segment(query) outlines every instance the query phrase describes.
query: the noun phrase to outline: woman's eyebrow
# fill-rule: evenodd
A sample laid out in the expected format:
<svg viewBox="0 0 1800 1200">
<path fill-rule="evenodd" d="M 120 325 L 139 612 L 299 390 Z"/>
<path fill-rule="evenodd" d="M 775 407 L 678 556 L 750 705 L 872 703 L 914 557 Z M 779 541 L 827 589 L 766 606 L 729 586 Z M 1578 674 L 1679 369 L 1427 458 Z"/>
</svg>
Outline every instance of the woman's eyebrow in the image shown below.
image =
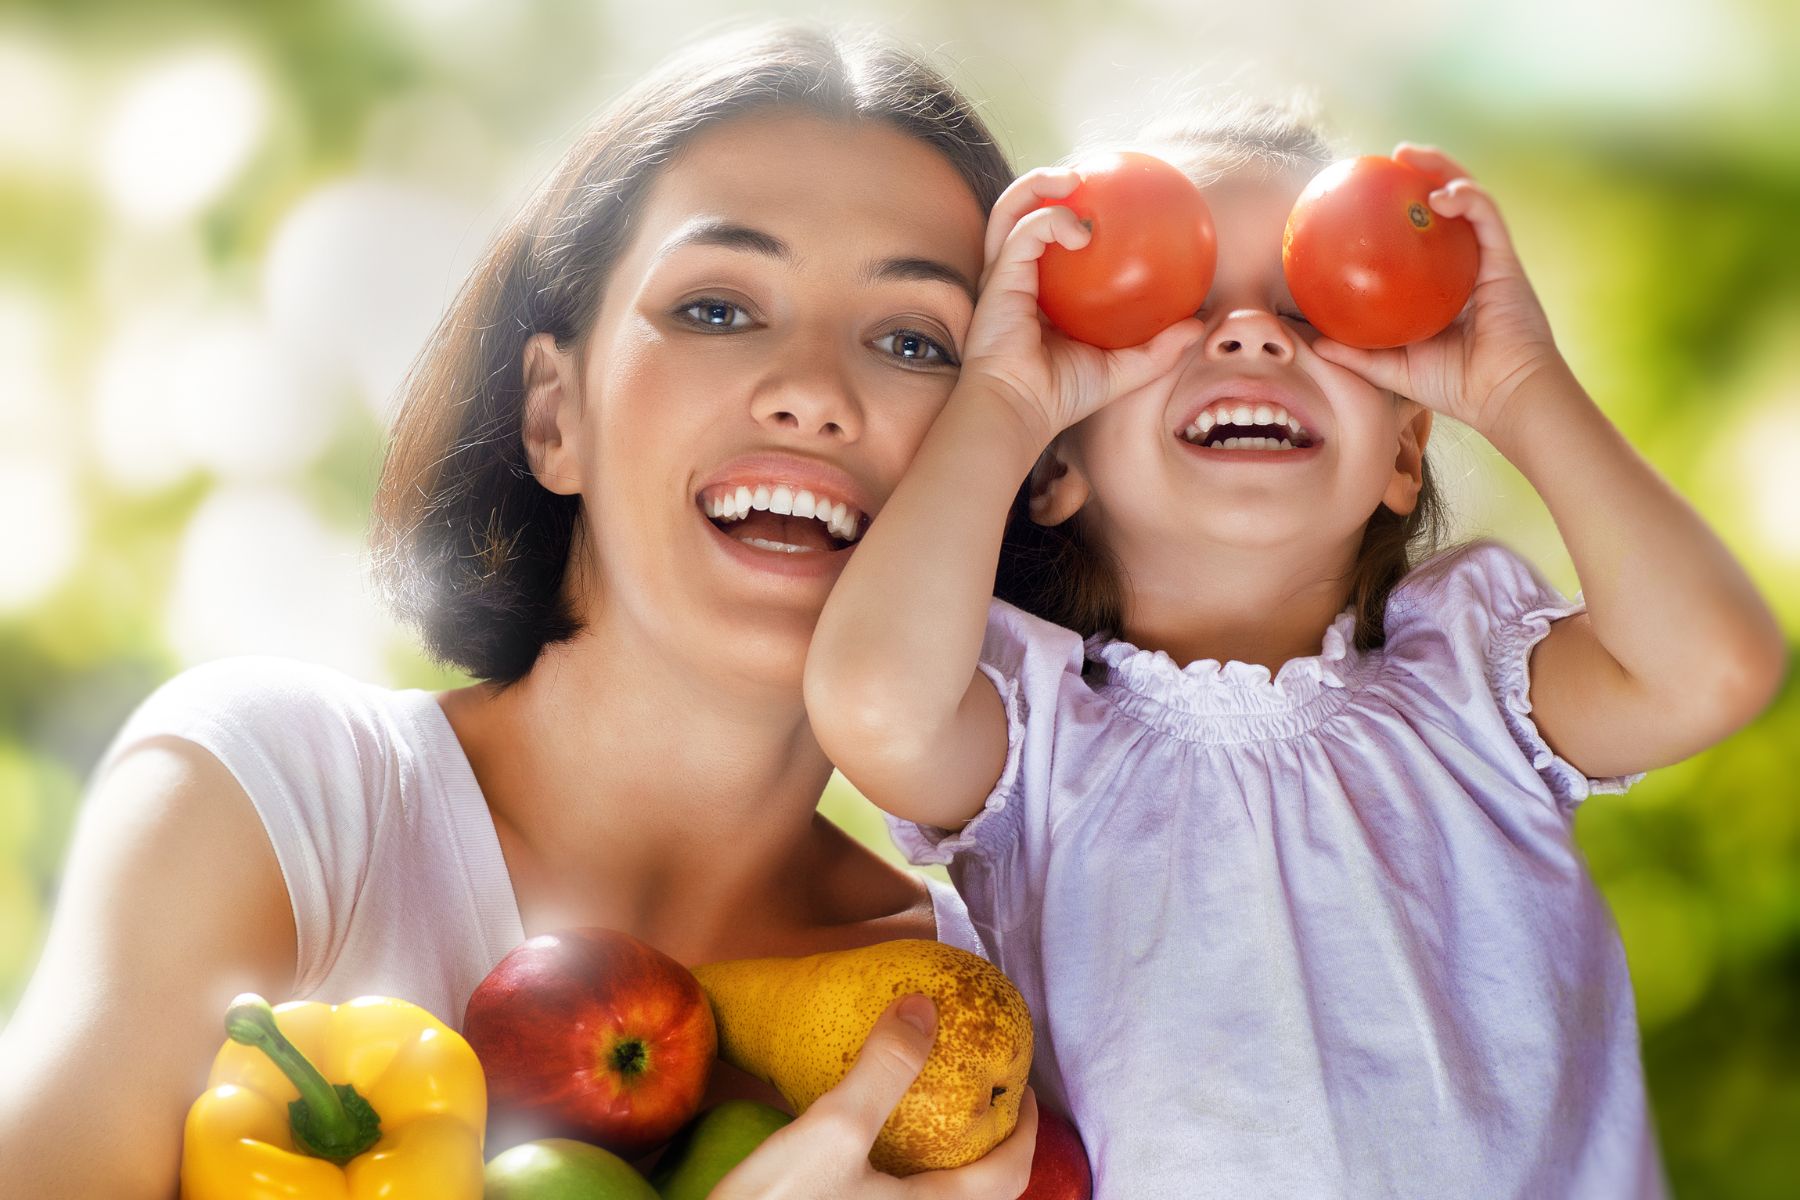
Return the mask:
<svg viewBox="0 0 1800 1200">
<path fill-rule="evenodd" d="M 774 235 L 750 227 L 716 218 L 701 217 L 689 222 L 659 248 L 652 265 L 685 247 L 693 245 L 716 246 L 752 252 L 790 263 L 795 256 L 789 246 Z"/>
<path fill-rule="evenodd" d="M 689 246 L 713 246 L 749 252 L 791 264 L 797 259 L 790 246 L 777 236 L 755 228 L 718 218 L 699 217 L 685 225 L 659 247 L 652 265 Z M 866 282 L 914 281 L 941 282 L 956 287 L 974 304 L 978 294 L 975 284 L 962 272 L 942 261 L 919 257 L 895 257 L 871 263 L 864 276 Z"/>
<path fill-rule="evenodd" d="M 900 281 L 933 281 L 947 283 L 963 292 L 973 305 L 978 299 L 976 285 L 963 273 L 941 261 L 915 257 L 902 257 L 883 260 L 871 265 L 866 277 L 869 282 Z"/>
</svg>

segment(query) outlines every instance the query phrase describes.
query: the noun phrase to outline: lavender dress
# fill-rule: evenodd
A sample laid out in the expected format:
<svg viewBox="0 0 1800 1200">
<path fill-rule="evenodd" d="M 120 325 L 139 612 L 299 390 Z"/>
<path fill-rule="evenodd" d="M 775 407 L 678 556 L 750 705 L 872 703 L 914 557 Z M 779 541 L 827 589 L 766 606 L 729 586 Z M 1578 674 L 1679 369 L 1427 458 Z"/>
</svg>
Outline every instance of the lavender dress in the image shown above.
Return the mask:
<svg viewBox="0 0 1800 1200">
<path fill-rule="evenodd" d="M 1666 1190 L 1646 1103 L 1632 992 L 1619 935 L 1572 838 L 1573 809 L 1592 792 L 1622 792 L 1633 779 L 1591 780 L 1551 750 L 1530 720 L 1528 658 L 1553 621 L 1577 611 L 1504 547 L 1469 546 L 1417 570 L 1391 596 L 1384 649 L 1356 652 L 1348 612 L 1328 629 L 1320 655 L 1287 662 L 1276 675 L 1242 662 L 1177 664 L 1165 654 L 1078 635 L 995 601 L 980 663 L 1003 697 L 1009 729 L 1005 768 L 982 813 L 956 835 L 890 818 L 894 838 L 915 863 L 946 863 L 991 957 L 1018 983 L 1034 1013 L 1038 1046 L 1033 1081 L 1046 1101 L 1073 1115 L 1095 1164 L 1098 1200 L 1218 1197 L 1647 1197 Z"/>
</svg>

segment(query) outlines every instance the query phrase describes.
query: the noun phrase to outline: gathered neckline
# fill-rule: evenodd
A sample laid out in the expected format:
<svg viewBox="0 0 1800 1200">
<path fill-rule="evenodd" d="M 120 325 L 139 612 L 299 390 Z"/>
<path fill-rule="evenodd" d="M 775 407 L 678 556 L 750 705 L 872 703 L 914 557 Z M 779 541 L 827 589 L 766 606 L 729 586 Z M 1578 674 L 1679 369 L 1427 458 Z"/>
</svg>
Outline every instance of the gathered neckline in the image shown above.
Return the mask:
<svg viewBox="0 0 1800 1200">
<path fill-rule="evenodd" d="M 1319 654 L 1288 659 L 1275 673 L 1265 666 L 1236 660 L 1200 659 L 1181 666 L 1165 651 L 1140 648 L 1125 640 L 1098 634 L 1084 641 L 1084 656 L 1104 668 L 1106 690 L 1118 689 L 1157 708 L 1204 717 L 1278 716 L 1319 709 L 1322 700 L 1347 689 L 1364 657 L 1354 648 L 1355 611 L 1347 606 L 1325 631 Z M 1144 704 L 1128 706 L 1142 717 Z M 1291 732 L 1290 722 L 1283 721 L 1283 728 Z"/>
</svg>

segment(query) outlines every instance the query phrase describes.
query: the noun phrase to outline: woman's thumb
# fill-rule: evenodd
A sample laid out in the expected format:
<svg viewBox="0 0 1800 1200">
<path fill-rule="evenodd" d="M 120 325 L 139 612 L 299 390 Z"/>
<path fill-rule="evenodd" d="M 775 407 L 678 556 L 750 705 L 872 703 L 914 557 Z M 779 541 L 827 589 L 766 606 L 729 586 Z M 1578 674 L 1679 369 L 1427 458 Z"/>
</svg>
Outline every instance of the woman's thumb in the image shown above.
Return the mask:
<svg viewBox="0 0 1800 1200">
<path fill-rule="evenodd" d="M 871 1146 L 883 1125 L 923 1067 L 935 1040 L 936 1008 L 930 997 L 911 993 L 892 1003 L 875 1022 L 847 1076 L 815 1102 L 813 1110 L 826 1106 L 850 1118 L 856 1128 L 865 1134 Z"/>
</svg>

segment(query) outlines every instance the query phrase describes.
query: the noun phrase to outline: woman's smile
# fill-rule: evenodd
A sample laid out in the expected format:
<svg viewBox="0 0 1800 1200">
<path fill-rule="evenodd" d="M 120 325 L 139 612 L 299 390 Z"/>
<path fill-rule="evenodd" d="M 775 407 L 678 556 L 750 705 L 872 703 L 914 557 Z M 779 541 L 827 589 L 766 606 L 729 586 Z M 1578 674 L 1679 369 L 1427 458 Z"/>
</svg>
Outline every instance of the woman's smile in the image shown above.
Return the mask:
<svg viewBox="0 0 1800 1200">
<path fill-rule="evenodd" d="M 821 461 L 779 452 L 752 454 L 733 459 L 713 474 L 697 493 L 694 502 L 714 531 L 722 550 L 736 561 L 757 570 L 792 576 L 836 574 L 869 522 L 867 493 L 845 470 Z"/>
</svg>

